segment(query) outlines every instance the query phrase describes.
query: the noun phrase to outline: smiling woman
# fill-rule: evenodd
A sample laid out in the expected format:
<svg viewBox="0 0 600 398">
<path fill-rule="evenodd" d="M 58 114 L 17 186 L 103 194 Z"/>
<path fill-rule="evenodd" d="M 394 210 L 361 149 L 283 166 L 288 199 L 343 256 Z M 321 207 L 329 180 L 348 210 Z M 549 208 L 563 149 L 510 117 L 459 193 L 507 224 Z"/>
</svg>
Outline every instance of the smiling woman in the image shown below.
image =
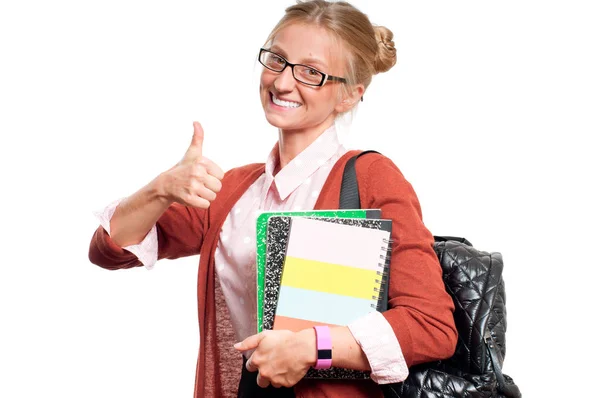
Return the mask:
<svg viewBox="0 0 600 398">
<path fill-rule="evenodd" d="M 157 260 L 200 254 L 198 281 L 198 303 L 201 341 L 197 365 L 195 397 L 309 396 L 314 397 L 369 397 L 382 395 L 379 385 L 404 381 L 411 365 L 450 357 L 456 344 L 456 331 L 452 315 L 453 305 L 442 283 L 441 270 L 433 248 L 433 236 L 423 224 L 420 205 L 413 188 L 390 159 L 376 153 L 364 157 L 355 165 L 364 208 L 381 209 L 382 218 L 393 220 L 393 240 L 387 312 L 374 312 L 345 326 L 289 331 L 270 331 L 257 334 L 256 284 L 256 271 L 254 241 L 256 216 L 259 211 L 298 209 L 337 209 L 344 164 L 358 151 L 349 151 L 338 141 L 335 119 L 356 107 L 375 74 L 389 70 L 397 61 L 392 32 L 383 27 L 374 27 L 365 14 L 348 3 L 313 0 L 292 5 L 272 31 L 257 58 L 264 67 L 260 79 L 260 99 L 267 121 L 279 130 L 279 138 L 264 164 L 250 164 L 225 172 L 203 154 L 204 131 L 196 121 L 192 141 L 182 160 L 131 196 L 108 207 L 100 217 L 101 224 L 91 241 L 89 260 L 109 270 L 143 266 L 151 268 Z M 317 347 L 327 343 L 331 356 L 328 366 L 370 371 L 371 380 L 309 380 L 304 378 L 309 368 L 324 366 L 317 356 Z"/>
<path fill-rule="evenodd" d="M 350 95 L 342 97 L 339 85 L 343 83 L 325 79 L 327 75 L 341 76 L 345 71 L 341 49 L 337 49 L 330 33 L 324 28 L 314 25 L 290 24 L 280 30 L 273 38 L 270 48 L 271 52 L 267 60 L 271 65 L 275 63 L 285 66 L 278 72 L 266 67 L 261 76 L 260 85 L 261 100 L 268 122 L 284 131 L 284 134 L 297 133 L 294 137 L 302 137 L 303 142 L 312 142 L 328 127 L 332 125 L 336 117 L 352 108 L 364 92 L 364 85 L 358 84 L 350 90 Z M 292 159 L 284 158 L 281 163 L 281 169 Z M 308 76 L 313 76 L 315 83 L 306 83 Z M 331 53 L 337 50 L 339 54 Z M 293 62 L 298 64 L 287 64 Z"/>
</svg>

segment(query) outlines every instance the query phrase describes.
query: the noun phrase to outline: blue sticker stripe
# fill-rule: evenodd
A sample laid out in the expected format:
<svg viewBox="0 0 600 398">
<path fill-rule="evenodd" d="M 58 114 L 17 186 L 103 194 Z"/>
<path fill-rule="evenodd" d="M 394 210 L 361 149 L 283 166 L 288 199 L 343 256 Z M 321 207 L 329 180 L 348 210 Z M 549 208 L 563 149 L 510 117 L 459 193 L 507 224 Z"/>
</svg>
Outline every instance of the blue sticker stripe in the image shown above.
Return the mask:
<svg viewBox="0 0 600 398">
<path fill-rule="evenodd" d="M 279 300 L 276 314 L 287 317 L 337 325 L 346 325 L 367 314 L 377 310 L 370 305 L 376 303 L 376 300 L 369 300 L 346 296 L 302 289 L 286 286 L 281 286 Z"/>
</svg>

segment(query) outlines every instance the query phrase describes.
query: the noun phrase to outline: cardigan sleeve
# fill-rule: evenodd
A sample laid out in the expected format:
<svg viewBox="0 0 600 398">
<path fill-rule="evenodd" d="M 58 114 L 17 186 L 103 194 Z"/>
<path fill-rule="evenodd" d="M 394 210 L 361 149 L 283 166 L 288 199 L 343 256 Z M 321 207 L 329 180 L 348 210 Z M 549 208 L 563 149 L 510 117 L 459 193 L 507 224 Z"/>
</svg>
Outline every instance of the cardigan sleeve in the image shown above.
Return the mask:
<svg viewBox="0 0 600 398">
<path fill-rule="evenodd" d="M 157 232 L 156 223 L 139 244 L 122 247 L 126 250 L 134 254 L 145 267 L 150 270 L 152 269 L 157 260 L 158 251 Z M 112 202 L 101 211 L 95 212 L 95 214 L 101 225 L 109 236 L 111 236 L 110 225 L 110 221 L 118 205 L 125 198 L 121 198 Z"/>
<path fill-rule="evenodd" d="M 421 363 L 448 358 L 454 353 L 457 340 L 457 332 L 453 317 L 454 303 L 446 291 L 442 278 L 442 271 L 433 247 L 434 241 L 432 234 L 424 225 L 419 201 L 411 185 L 392 161 L 384 157 L 380 157 L 369 165 L 368 173 L 358 174 L 359 185 L 366 188 L 360 192 L 364 208 L 381 208 L 383 218 L 393 220 L 392 233 L 393 244 L 389 275 L 390 277 L 388 310 L 382 314 L 391 326 L 397 338 L 408 367 Z"/>
<path fill-rule="evenodd" d="M 155 237 L 157 246 L 156 259 L 166 258 L 171 259 L 199 254 L 206 226 L 207 210 L 184 206 L 178 203 L 172 203 L 161 216 L 144 240 L 150 242 Z M 121 247 L 114 243 L 106 229 L 101 224 L 92 237 L 89 249 L 89 258 L 91 262 L 103 268 L 114 270 L 142 266 L 143 262 L 131 251 Z M 128 247 L 134 251 L 138 245 Z"/>
</svg>

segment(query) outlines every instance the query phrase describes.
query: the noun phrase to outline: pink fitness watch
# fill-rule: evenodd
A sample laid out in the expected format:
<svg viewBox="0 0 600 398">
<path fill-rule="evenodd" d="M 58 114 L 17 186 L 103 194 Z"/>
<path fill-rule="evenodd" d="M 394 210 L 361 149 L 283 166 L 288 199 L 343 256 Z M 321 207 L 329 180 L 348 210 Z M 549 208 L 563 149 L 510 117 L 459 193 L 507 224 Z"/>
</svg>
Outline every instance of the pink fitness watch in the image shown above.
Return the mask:
<svg viewBox="0 0 600 398">
<path fill-rule="evenodd" d="M 332 365 L 332 343 L 329 326 L 313 326 L 316 334 L 317 350 L 317 361 L 314 367 L 316 369 L 329 369 Z"/>
</svg>

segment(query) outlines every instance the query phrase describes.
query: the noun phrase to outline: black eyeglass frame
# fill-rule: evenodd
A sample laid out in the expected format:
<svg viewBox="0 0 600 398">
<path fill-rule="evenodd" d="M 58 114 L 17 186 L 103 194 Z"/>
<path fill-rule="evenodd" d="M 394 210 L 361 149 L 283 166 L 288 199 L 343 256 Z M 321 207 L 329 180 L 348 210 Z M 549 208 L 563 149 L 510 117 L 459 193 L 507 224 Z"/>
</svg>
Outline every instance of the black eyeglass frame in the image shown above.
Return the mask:
<svg viewBox="0 0 600 398">
<path fill-rule="evenodd" d="M 282 73 L 289 65 L 291 68 L 293 77 L 299 82 L 306 85 L 310 86 L 321 87 L 328 81 L 335 81 L 343 83 L 347 83 L 347 79 L 342 77 L 332 76 L 313 67 L 303 64 L 294 64 L 289 62 L 286 58 L 279 54 L 264 48 L 261 48 L 258 56 L 258 60 L 265 68 L 278 73 Z M 308 68 L 313 70 L 321 74 L 322 76 L 321 82 L 317 84 L 313 84 L 302 81 L 295 76 L 294 67 L 299 66 Z M 261 57 L 264 51 L 265 52 L 276 55 L 276 56 L 281 58 L 285 63 L 281 70 L 274 69 L 266 65 L 261 61 Z"/>
</svg>

